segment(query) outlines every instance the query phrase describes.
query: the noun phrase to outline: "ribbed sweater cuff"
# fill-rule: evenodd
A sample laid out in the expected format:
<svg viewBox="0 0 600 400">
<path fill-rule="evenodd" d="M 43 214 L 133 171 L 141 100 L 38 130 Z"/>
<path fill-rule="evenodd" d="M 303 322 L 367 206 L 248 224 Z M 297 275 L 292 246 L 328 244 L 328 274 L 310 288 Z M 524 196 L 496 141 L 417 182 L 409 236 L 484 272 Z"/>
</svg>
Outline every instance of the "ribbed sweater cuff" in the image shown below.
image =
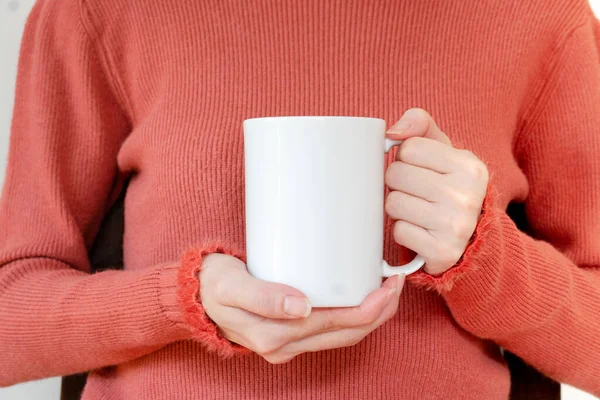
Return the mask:
<svg viewBox="0 0 600 400">
<path fill-rule="evenodd" d="M 409 281 L 415 285 L 425 287 L 436 290 L 442 294 L 452 290 L 455 285 L 462 279 L 466 279 L 482 266 L 481 261 L 486 259 L 491 251 L 499 251 L 489 246 L 493 241 L 490 237 L 497 233 L 496 231 L 500 223 L 500 214 L 502 214 L 497 208 L 497 191 L 493 185 L 489 185 L 486 196 L 483 203 L 481 216 L 471 240 L 457 264 L 442 274 L 435 276 L 428 274 L 423 269 L 408 277 Z"/>
<path fill-rule="evenodd" d="M 183 255 L 180 268 L 175 279 L 170 278 L 172 283 L 177 285 L 176 298 L 169 298 L 167 308 L 175 319 L 182 321 L 191 329 L 194 339 L 202 343 L 209 351 L 213 351 L 224 357 L 228 357 L 238 354 L 246 354 L 249 350 L 224 338 L 220 333 L 217 326 L 206 313 L 201 303 L 199 274 L 202 267 L 202 261 L 205 256 L 214 253 L 228 254 L 244 261 L 244 256 L 234 250 L 230 250 L 215 244 L 209 244 L 198 248 L 189 250 Z M 174 309 L 173 304 L 178 305 Z"/>
</svg>

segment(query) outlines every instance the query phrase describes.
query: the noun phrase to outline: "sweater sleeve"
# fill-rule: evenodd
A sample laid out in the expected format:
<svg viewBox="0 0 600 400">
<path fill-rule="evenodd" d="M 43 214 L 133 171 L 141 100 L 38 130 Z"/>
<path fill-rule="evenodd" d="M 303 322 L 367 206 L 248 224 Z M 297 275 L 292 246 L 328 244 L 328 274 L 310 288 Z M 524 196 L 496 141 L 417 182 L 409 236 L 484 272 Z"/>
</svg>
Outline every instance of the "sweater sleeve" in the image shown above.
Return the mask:
<svg viewBox="0 0 600 400">
<path fill-rule="evenodd" d="M 45 377 L 81 372 L 134 359 L 177 340 L 198 339 L 224 354 L 230 354 L 238 350 L 219 336 L 216 329 L 204 313 L 198 300 L 199 285 L 197 277 L 203 255 L 209 250 L 226 251 L 215 247 L 196 250 L 173 262 L 132 271 L 106 271 L 91 275 L 87 253 L 118 181 L 117 154 L 130 129 L 128 119 L 119 102 L 103 64 L 79 17 L 79 5 L 71 0 L 38 0 L 27 21 L 21 47 L 7 173 L 0 203 L 0 356 L 0 386 Z"/>
<path fill-rule="evenodd" d="M 517 159 L 529 182 L 530 190 L 524 205 L 532 236 L 521 233 L 505 212 L 495 205 L 495 190 L 490 187 L 481 219 L 473 239 L 459 264 L 440 277 L 434 277 L 417 274 L 412 280 L 441 291 L 456 322 L 473 335 L 492 340 L 516 354 L 550 377 L 600 395 L 600 85 L 599 28 L 597 19 L 590 17 L 588 22 L 573 31 L 550 64 L 552 71 L 533 109 L 528 113 L 515 150 Z"/>
</svg>

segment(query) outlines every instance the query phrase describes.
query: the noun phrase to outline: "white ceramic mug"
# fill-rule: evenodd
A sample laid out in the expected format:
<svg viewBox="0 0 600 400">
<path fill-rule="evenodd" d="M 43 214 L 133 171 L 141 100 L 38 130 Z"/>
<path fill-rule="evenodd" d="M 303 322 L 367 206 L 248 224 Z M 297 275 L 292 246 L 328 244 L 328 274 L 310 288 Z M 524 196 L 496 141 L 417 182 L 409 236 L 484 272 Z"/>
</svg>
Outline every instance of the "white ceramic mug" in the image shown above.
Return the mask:
<svg viewBox="0 0 600 400">
<path fill-rule="evenodd" d="M 382 119 L 355 117 L 272 117 L 244 120 L 246 190 L 246 229 L 247 265 L 250 273 L 259 279 L 286 284 L 296 288 L 307 296 L 313 307 L 339 307 L 359 305 L 369 293 L 380 287 L 382 277 L 416 272 L 424 263 L 420 255 L 404 266 L 390 267 L 383 259 L 384 209 L 384 155 L 391 147 L 401 142 L 385 139 L 386 123 Z"/>
</svg>

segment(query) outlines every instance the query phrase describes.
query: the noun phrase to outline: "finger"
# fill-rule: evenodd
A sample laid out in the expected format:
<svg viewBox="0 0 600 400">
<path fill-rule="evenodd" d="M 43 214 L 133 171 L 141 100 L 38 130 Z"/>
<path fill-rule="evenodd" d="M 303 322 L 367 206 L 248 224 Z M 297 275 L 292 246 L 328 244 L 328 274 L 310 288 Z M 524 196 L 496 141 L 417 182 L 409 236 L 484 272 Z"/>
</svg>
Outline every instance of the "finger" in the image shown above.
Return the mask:
<svg viewBox="0 0 600 400">
<path fill-rule="evenodd" d="M 286 321 L 283 326 L 276 321 L 272 321 L 266 322 L 270 325 L 264 328 L 276 333 L 287 342 L 298 340 L 319 333 L 363 326 L 370 324 L 378 318 L 389 303 L 394 301 L 393 296 L 399 296 L 404 282 L 403 276 L 396 276 L 386 280 L 380 288 L 373 292 L 357 307 L 340 308 L 318 309 L 313 310 L 310 316 L 304 320 Z"/>
<path fill-rule="evenodd" d="M 432 139 L 419 137 L 414 137 L 406 140 L 401 144 L 396 154 L 396 159 L 411 165 L 435 171 L 442 174 L 446 174 L 461 169 L 461 159 L 459 150 Z"/>
<path fill-rule="evenodd" d="M 247 333 L 243 330 L 239 329 L 240 326 L 244 327 L 252 326 L 260 323 L 261 320 L 265 320 L 266 319 L 241 309 L 227 306 L 221 306 L 218 312 L 211 316 L 211 318 L 218 327 L 221 335 L 228 340 L 253 350 L 253 345 L 244 334 Z M 284 321 L 280 319 L 279 321 Z"/>
<path fill-rule="evenodd" d="M 281 319 L 306 318 L 311 312 L 311 306 L 309 301 L 298 289 L 285 285 L 263 281 L 255 278 L 246 271 L 232 270 L 219 282 L 216 291 L 217 300 L 223 305 L 245 310 L 263 317 Z"/>
<path fill-rule="evenodd" d="M 362 326 L 370 325 L 379 318 L 381 314 L 391 303 L 398 302 L 398 297 L 404 282 L 404 275 L 388 278 L 380 288 L 369 295 L 362 305 L 364 312 L 356 312 L 360 307 L 341 309 L 317 309 L 307 318 L 303 320 L 283 320 L 266 319 L 254 324 L 246 333 L 248 338 L 242 339 L 246 346 L 256 351 L 260 354 L 266 354 L 275 352 L 282 347 L 292 342 L 321 333 Z"/>
<path fill-rule="evenodd" d="M 440 192 L 439 188 L 442 184 L 442 175 L 432 170 L 416 166 L 399 161 L 395 161 L 388 166 L 385 177 L 385 182 L 390 189 L 399 191 L 434 202 L 439 200 Z"/>
<path fill-rule="evenodd" d="M 435 219 L 435 205 L 421 198 L 399 191 L 392 191 L 387 196 L 385 204 L 385 211 L 392 219 L 403 220 L 412 224 L 428 230 L 432 230 L 437 221 Z"/>
<path fill-rule="evenodd" d="M 399 121 L 397 122 L 386 132 L 389 138 L 399 140 L 405 140 L 412 137 L 422 137 L 435 140 L 446 145 L 452 145 L 451 141 L 447 135 L 439 128 L 433 118 L 424 109 L 414 108 L 406 111 Z"/>
<path fill-rule="evenodd" d="M 397 294 L 400 295 L 402 288 L 403 288 L 405 276 L 402 274 L 398 274 L 386 279 L 382 285 L 383 288 L 391 289 L 395 289 L 397 290 Z"/>
<path fill-rule="evenodd" d="M 292 358 L 299 354 L 326 350 L 355 345 L 365 337 L 395 315 L 399 303 L 398 298 L 395 294 L 381 314 L 369 325 L 321 333 L 316 334 L 290 343 L 282 347 L 276 351 L 275 357 L 279 357 L 284 360 Z M 405 278 L 402 276 L 397 278 L 397 282 L 402 286 Z"/>
<path fill-rule="evenodd" d="M 430 115 L 424 109 L 414 108 L 406 111 L 399 121 L 386 131 L 390 138 L 398 140 L 404 140 L 413 137 L 426 137 L 438 141 L 447 145 L 451 145 L 451 140 L 442 131 Z"/>
<path fill-rule="evenodd" d="M 294 331 L 292 337 L 296 339 L 312 335 L 321 332 L 336 330 L 367 325 L 376 320 L 383 311 L 391 299 L 397 292 L 396 288 L 381 287 L 372 293 L 364 300 L 362 304 L 356 307 L 320 309 L 314 310 L 310 316 L 304 321 L 294 321 L 291 325 L 295 325 L 298 329 Z"/>
<path fill-rule="evenodd" d="M 423 228 L 403 220 L 399 220 L 394 223 L 393 234 L 394 240 L 399 244 L 413 251 L 426 259 L 431 259 L 432 249 L 436 249 L 436 241 L 434 236 L 430 232 Z"/>
<path fill-rule="evenodd" d="M 386 307 L 400 295 L 404 282 L 404 275 L 396 275 L 385 280 L 381 287 L 369 294 L 365 300 L 358 307 L 340 308 L 333 308 L 325 310 L 317 310 L 324 312 L 314 316 L 324 318 L 320 321 L 316 317 L 315 326 L 319 327 L 319 321 L 323 322 L 325 326 L 321 325 L 319 330 L 323 331 L 330 327 L 334 329 L 349 328 L 362 326 L 370 324 L 378 318 Z"/>
</svg>

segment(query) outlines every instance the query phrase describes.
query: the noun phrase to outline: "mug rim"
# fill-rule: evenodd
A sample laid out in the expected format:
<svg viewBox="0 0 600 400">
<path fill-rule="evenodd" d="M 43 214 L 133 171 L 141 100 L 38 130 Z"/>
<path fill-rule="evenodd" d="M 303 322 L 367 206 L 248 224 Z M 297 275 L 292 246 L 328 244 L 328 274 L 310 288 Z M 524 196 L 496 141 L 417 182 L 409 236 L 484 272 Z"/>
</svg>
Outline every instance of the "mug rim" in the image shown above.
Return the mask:
<svg viewBox="0 0 600 400">
<path fill-rule="evenodd" d="M 305 116 L 297 115 L 290 115 L 288 116 L 276 116 L 258 117 L 248 118 L 244 120 L 244 124 L 248 122 L 263 122 L 272 121 L 276 122 L 294 120 L 338 120 L 342 119 L 349 120 L 364 120 L 381 121 L 385 123 L 385 119 L 373 117 L 353 116 L 331 116 L 309 115 Z"/>
</svg>

